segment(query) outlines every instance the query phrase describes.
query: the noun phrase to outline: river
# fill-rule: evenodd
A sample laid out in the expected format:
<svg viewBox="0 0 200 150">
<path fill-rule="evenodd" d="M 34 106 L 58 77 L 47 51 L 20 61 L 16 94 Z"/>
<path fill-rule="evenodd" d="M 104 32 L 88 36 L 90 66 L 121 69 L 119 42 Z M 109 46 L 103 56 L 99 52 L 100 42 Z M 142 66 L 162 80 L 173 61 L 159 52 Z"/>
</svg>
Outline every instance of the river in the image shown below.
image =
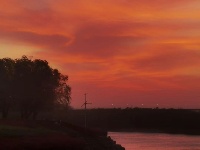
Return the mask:
<svg viewBox="0 0 200 150">
<path fill-rule="evenodd" d="M 116 141 L 116 143 L 121 145 L 127 150 L 200 150 L 200 136 L 180 135 L 171 134 L 155 133 L 146 133 L 128 132 L 109 132 L 108 135 L 109 136 L 114 140 Z"/>
</svg>

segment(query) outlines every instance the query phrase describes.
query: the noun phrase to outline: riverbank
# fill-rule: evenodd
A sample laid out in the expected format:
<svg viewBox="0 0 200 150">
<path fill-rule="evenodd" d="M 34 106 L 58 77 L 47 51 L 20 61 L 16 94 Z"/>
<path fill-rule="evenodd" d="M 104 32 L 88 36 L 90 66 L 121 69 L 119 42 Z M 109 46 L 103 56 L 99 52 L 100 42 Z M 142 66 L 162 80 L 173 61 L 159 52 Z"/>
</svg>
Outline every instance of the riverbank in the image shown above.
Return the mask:
<svg viewBox="0 0 200 150">
<path fill-rule="evenodd" d="M 113 139 L 112 140 L 110 136 L 107 137 L 101 137 L 95 138 L 87 137 L 85 138 L 87 145 L 86 143 L 86 147 L 85 150 L 124 150 L 126 149 L 119 144 L 116 144 L 116 140 L 115 142 Z"/>
<path fill-rule="evenodd" d="M 0 141 L 1 149 L 12 150 L 19 150 L 23 149 L 36 150 L 50 150 L 48 149 L 65 150 L 67 149 L 72 150 L 126 150 L 121 146 L 119 145 L 109 137 L 107 137 L 107 132 L 94 129 L 96 130 L 89 129 L 85 130 L 85 129 L 78 126 L 75 126 L 66 122 L 46 121 L 15 121 L 11 120 L 7 121 L 2 121 L 1 119 L 0 124 Z"/>
</svg>

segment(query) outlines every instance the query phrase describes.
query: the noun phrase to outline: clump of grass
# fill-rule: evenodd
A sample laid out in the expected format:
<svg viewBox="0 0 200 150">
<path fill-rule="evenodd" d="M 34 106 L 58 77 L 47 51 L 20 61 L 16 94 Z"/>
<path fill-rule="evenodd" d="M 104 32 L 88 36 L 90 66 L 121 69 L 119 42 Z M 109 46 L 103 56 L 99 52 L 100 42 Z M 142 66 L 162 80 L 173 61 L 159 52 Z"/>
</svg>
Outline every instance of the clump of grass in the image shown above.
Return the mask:
<svg viewBox="0 0 200 150">
<path fill-rule="evenodd" d="M 0 126 L 0 137 L 17 137 L 30 136 L 45 135 L 54 133 L 56 132 L 49 129 L 46 129 L 41 127 L 35 128 L 21 127 L 17 126 L 1 125 Z"/>
<path fill-rule="evenodd" d="M 64 150 L 68 149 L 73 150 L 82 150 L 85 148 L 85 144 L 84 141 L 81 140 L 76 138 L 72 138 L 65 135 L 51 135 L 49 136 L 39 136 L 31 137 L 13 138 L 7 138 L 1 139 L 0 137 L 0 141 L 1 149 L 12 150 L 27 150 L 25 149 L 34 150 L 56 150 Z M 13 144 L 10 144 L 11 143 Z"/>
</svg>

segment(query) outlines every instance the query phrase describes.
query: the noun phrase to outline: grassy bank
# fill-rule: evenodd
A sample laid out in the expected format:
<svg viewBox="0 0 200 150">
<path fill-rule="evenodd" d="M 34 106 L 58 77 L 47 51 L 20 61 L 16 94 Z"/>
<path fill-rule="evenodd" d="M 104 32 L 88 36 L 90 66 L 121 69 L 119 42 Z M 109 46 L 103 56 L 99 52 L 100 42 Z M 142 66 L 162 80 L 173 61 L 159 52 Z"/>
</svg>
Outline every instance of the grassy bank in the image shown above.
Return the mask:
<svg viewBox="0 0 200 150">
<path fill-rule="evenodd" d="M 27 149 L 32 150 L 44 150 L 55 149 L 59 150 L 70 149 L 79 150 L 84 149 L 85 145 L 85 143 L 83 139 L 76 137 L 71 136 L 71 133 L 69 133 L 65 131 L 61 131 L 60 129 L 56 130 L 57 127 L 52 128 L 53 125 L 45 126 L 41 123 L 21 121 L 1 121 L 0 130 L 0 141 L 1 149 L 10 150 L 23 150 Z"/>
<path fill-rule="evenodd" d="M 114 149 L 119 150 L 124 149 L 118 145 L 106 136 L 105 132 L 89 129 L 85 130 L 84 128 L 70 124 L 66 122 L 44 121 L 22 121 L 12 120 L 4 121 L 0 120 L 0 141 L 1 149 L 4 150 L 48 150 L 84 150 L 93 149 L 104 150 L 108 149 L 110 150 Z"/>
</svg>

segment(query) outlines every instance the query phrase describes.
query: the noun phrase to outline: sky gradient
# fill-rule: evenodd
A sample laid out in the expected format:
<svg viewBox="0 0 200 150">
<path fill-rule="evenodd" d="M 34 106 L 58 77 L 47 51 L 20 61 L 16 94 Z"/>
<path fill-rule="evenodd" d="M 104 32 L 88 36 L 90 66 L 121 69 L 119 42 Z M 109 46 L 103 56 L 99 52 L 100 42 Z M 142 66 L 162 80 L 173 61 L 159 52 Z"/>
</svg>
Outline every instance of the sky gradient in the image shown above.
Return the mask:
<svg viewBox="0 0 200 150">
<path fill-rule="evenodd" d="M 0 0 L 0 57 L 20 58 L 23 54 L 34 59 L 38 58 L 47 60 L 53 68 L 57 68 L 64 74 L 69 75 L 69 83 L 72 88 L 72 107 L 80 108 L 84 100 L 84 93 L 88 93 L 87 98 L 92 103 L 91 107 L 149 107 L 200 108 L 200 0 L 96 0 Z"/>
</svg>

